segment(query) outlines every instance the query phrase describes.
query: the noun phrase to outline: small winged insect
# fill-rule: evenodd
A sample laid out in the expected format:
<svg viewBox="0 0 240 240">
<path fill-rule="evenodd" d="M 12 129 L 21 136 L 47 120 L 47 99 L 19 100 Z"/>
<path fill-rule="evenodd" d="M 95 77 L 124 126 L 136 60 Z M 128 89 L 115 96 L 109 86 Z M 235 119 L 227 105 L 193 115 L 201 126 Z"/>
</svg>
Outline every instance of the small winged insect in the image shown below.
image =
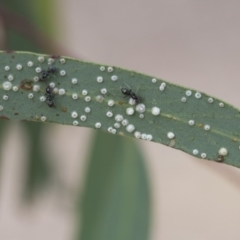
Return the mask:
<svg viewBox="0 0 240 240">
<path fill-rule="evenodd" d="M 46 101 L 49 107 L 54 107 L 55 103 L 54 103 L 53 88 L 52 88 L 49 86 L 48 85 L 45 92 L 46 100 Z"/>
<path fill-rule="evenodd" d="M 124 88 L 125 87 L 121 88 L 122 95 L 123 94 L 126 96 L 128 96 L 134 100 L 135 100 L 136 103 L 139 103 L 140 99 L 136 94 L 137 93 L 135 93 L 131 90 L 132 89 Z"/>
<path fill-rule="evenodd" d="M 50 66 L 47 70 L 43 70 L 41 73 L 41 75 L 39 79 L 39 81 L 44 81 L 47 77 L 48 79 L 49 75 L 55 73 L 57 69 L 56 67 Z"/>
</svg>

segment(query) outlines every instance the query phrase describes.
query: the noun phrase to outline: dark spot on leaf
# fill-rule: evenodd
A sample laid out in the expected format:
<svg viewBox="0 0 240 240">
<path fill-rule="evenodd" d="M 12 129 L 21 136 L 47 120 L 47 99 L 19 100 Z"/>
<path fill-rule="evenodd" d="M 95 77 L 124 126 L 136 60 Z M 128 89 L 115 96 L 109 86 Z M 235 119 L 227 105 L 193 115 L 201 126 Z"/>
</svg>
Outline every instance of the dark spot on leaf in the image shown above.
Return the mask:
<svg viewBox="0 0 240 240">
<path fill-rule="evenodd" d="M 29 80 L 25 80 L 21 82 L 23 83 L 20 84 L 20 88 L 26 90 L 32 90 L 33 81 Z"/>
<path fill-rule="evenodd" d="M 10 50 L 5 50 L 5 53 L 10 54 L 15 52 L 16 51 Z"/>
<path fill-rule="evenodd" d="M 0 119 L 11 120 L 5 116 L 0 116 Z"/>
<path fill-rule="evenodd" d="M 224 156 L 220 155 L 219 155 L 216 160 L 218 162 L 222 162 L 224 160 Z"/>
<path fill-rule="evenodd" d="M 18 115 L 20 113 L 17 112 L 15 113 L 14 114 L 14 115 Z"/>
<path fill-rule="evenodd" d="M 199 123 L 201 124 L 198 124 L 199 127 L 203 127 L 203 124 Z"/>
<path fill-rule="evenodd" d="M 49 57 L 55 59 L 60 58 L 60 55 L 52 55 Z"/>
<path fill-rule="evenodd" d="M 125 102 L 119 101 L 119 105 L 123 105 L 124 103 Z"/>
<path fill-rule="evenodd" d="M 61 109 L 62 112 L 66 112 L 67 110 L 67 108 L 63 107 Z"/>
<path fill-rule="evenodd" d="M 56 114 L 56 116 L 59 116 L 59 114 Z"/>
</svg>

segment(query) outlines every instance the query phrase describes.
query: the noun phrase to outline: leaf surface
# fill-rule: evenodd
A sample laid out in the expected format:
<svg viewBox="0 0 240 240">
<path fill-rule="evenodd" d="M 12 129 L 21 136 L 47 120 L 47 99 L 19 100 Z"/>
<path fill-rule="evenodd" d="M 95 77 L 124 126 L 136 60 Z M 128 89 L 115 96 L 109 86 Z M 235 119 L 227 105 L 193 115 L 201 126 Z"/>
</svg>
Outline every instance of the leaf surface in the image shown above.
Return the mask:
<svg viewBox="0 0 240 240">
<path fill-rule="evenodd" d="M 65 57 L 59 57 L 20 52 L 7 53 L 3 52 L 0 55 L 1 68 L 0 75 L 2 83 L 0 89 L 2 96 L 7 94 L 8 100 L 0 99 L 2 108 L 1 117 L 10 119 L 47 122 L 95 128 L 107 132 L 149 140 L 179 149 L 197 157 L 217 161 L 222 161 L 227 164 L 240 167 L 240 151 L 239 147 L 240 127 L 240 114 L 239 110 L 224 102 L 200 92 L 175 85 L 149 76 L 119 68 L 85 62 Z M 55 87 L 53 95 L 55 107 L 49 107 L 47 103 L 40 100 L 45 98 L 46 89 L 49 84 Z M 140 100 L 138 105 L 131 105 L 130 97 L 124 95 L 121 91 L 123 87 L 135 93 Z M 41 82 L 36 80 L 42 77 L 42 70 L 48 70 L 50 66 L 57 68 L 56 72 L 50 74 Z"/>
</svg>

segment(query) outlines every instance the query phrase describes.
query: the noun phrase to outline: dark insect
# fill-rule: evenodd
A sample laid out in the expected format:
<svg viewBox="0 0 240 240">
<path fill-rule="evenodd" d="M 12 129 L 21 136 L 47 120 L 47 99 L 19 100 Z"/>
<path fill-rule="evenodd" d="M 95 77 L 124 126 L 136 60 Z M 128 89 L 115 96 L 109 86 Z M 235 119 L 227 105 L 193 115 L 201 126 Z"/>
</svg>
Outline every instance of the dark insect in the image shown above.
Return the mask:
<svg viewBox="0 0 240 240">
<path fill-rule="evenodd" d="M 131 89 L 123 88 L 121 88 L 121 92 L 126 96 L 128 96 L 133 99 L 134 99 L 136 103 L 139 103 L 140 99 L 134 92 L 133 93 Z"/>
<path fill-rule="evenodd" d="M 49 75 L 55 73 L 57 69 L 56 67 L 50 66 L 47 70 L 43 70 L 41 73 L 41 75 L 39 79 L 39 81 L 44 81 L 47 77 L 48 79 Z"/>
<path fill-rule="evenodd" d="M 55 103 L 54 103 L 53 88 L 52 88 L 49 86 L 48 85 L 45 92 L 46 100 L 46 101 L 49 107 L 54 107 Z"/>
</svg>

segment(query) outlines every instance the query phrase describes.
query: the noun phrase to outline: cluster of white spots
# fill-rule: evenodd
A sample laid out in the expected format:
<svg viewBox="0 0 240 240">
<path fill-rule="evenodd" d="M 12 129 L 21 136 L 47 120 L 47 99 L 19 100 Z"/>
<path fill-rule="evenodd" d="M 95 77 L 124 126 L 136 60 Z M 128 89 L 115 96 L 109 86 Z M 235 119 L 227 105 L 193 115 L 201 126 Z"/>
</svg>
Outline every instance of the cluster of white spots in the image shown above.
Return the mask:
<svg viewBox="0 0 240 240">
<path fill-rule="evenodd" d="M 44 102 L 46 99 L 46 97 L 44 96 L 42 96 L 38 99 L 42 102 Z"/>
<path fill-rule="evenodd" d="M 27 64 L 28 67 L 32 67 L 34 65 L 32 61 L 28 61 Z"/>
<path fill-rule="evenodd" d="M 111 99 L 109 100 L 108 101 L 108 106 L 114 106 L 115 102 L 115 101 Z"/>
<path fill-rule="evenodd" d="M 131 107 L 127 108 L 126 111 L 127 115 L 133 115 L 134 113 L 134 109 Z"/>
<path fill-rule="evenodd" d="M 156 78 L 153 78 L 152 81 L 152 83 L 156 83 L 157 82 Z"/>
<path fill-rule="evenodd" d="M 140 137 L 141 137 L 141 139 L 143 139 L 143 140 L 148 140 L 148 141 L 151 141 L 153 137 L 152 136 L 151 134 L 142 133 L 142 134 L 140 132 L 141 136 Z M 137 136 L 140 134 L 137 134 Z M 139 133 L 139 132 L 138 133 Z M 135 135 L 135 134 L 134 135 Z M 135 137 L 136 137 L 136 136 Z"/>
<path fill-rule="evenodd" d="M 106 94 L 107 93 L 107 89 L 105 88 L 103 88 L 99 91 L 103 94 Z"/>
<path fill-rule="evenodd" d="M 105 71 L 105 67 L 104 66 L 100 66 L 100 71 Z"/>
<path fill-rule="evenodd" d="M 88 93 L 88 91 L 86 90 L 82 90 L 82 95 L 86 96 Z"/>
<path fill-rule="evenodd" d="M 193 150 L 193 155 L 198 155 L 199 151 L 196 149 Z"/>
<path fill-rule="evenodd" d="M 186 90 L 185 94 L 187 95 L 185 96 L 189 96 L 188 97 L 192 95 L 192 91 L 190 90 Z"/>
<path fill-rule="evenodd" d="M 206 131 L 210 130 L 210 125 L 206 124 L 205 126 L 204 124 L 204 130 L 206 130 Z"/>
<path fill-rule="evenodd" d="M 139 131 L 135 131 L 134 134 L 135 138 L 140 139 L 141 137 L 141 133 Z"/>
<path fill-rule="evenodd" d="M 101 124 L 102 123 L 99 122 L 95 123 L 95 128 L 99 128 L 97 129 L 101 128 Z"/>
<path fill-rule="evenodd" d="M 135 105 L 136 104 L 136 100 L 132 99 L 134 98 L 129 98 L 128 104 L 129 103 L 131 105 Z"/>
<path fill-rule="evenodd" d="M 39 73 L 43 70 L 39 67 L 35 68 L 36 73 Z"/>
<path fill-rule="evenodd" d="M 219 155 L 224 156 L 226 156 L 228 154 L 228 150 L 225 148 L 223 147 L 219 149 L 219 152 L 218 150 Z"/>
<path fill-rule="evenodd" d="M 144 114 L 139 114 L 139 118 L 143 119 L 144 118 Z"/>
<path fill-rule="evenodd" d="M 206 153 L 201 153 L 201 156 L 203 159 L 206 158 L 207 154 L 206 156 Z"/>
<path fill-rule="evenodd" d="M 194 120 L 189 120 L 189 122 L 188 122 L 190 126 L 192 126 L 196 123 L 195 122 Z"/>
<path fill-rule="evenodd" d="M 1 112 L 4 108 L 1 104 L 0 106 L 0 110 Z"/>
<path fill-rule="evenodd" d="M 11 81 L 14 79 L 13 75 L 9 74 L 11 75 L 8 75 L 8 80 Z"/>
<path fill-rule="evenodd" d="M 49 58 L 48 60 L 48 64 L 52 64 L 55 60 L 53 58 Z"/>
<path fill-rule="evenodd" d="M 107 117 L 112 117 L 113 115 L 114 114 L 110 111 L 109 110 L 106 114 Z"/>
<path fill-rule="evenodd" d="M 138 104 L 136 107 L 136 111 L 140 113 L 146 112 L 145 111 L 146 108 L 145 105 L 141 103 L 142 104 Z"/>
<path fill-rule="evenodd" d="M 186 97 L 182 97 L 181 100 L 181 102 L 186 102 L 187 101 Z"/>
<path fill-rule="evenodd" d="M 63 58 L 60 58 L 59 62 L 62 64 L 63 64 L 67 61 Z"/>
<path fill-rule="evenodd" d="M 73 123 L 74 126 L 78 126 L 79 124 L 80 123 L 76 120 L 74 120 Z"/>
<path fill-rule="evenodd" d="M 96 101 L 102 103 L 104 99 L 105 98 L 101 95 L 97 95 L 99 96 L 96 96 Z"/>
<path fill-rule="evenodd" d="M 160 91 L 164 91 L 165 87 L 166 87 L 166 83 L 165 82 L 161 83 L 161 84 L 159 88 Z"/>
<path fill-rule="evenodd" d="M 81 115 L 80 118 L 81 121 L 86 121 L 87 118 L 86 115 Z"/>
<path fill-rule="evenodd" d="M 118 78 L 116 75 L 112 75 L 111 78 L 112 81 L 116 81 Z"/>
<path fill-rule="evenodd" d="M 115 117 L 115 119 L 117 122 L 121 122 L 123 120 L 123 116 L 119 114 L 118 113 Z"/>
<path fill-rule="evenodd" d="M 72 84 L 77 84 L 78 81 L 77 78 L 72 78 L 71 80 Z"/>
<path fill-rule="evenodd" d="M 74 100 L 78 99 L 78 94 L 77 93 L 73 93 L 72 96 L 72 97 Z"/>
<path fill-rule="evenodd" d="M 54 82 L 50 82 L 49 85 L 51 88 L 54 88 L 56 84 Z"/>
<path fill-rule="evenodd" d="M 97 82 L 100 83 L 104 82 L 103 81 L 103 77 L 102 76 L 98 76 L 97 78 Z"/>
<path fill-rule="evenodd" d="M 74 110 L 71 114 L 72 119 L 73 118 L 77 118 L 78 117 L 78 113 L 75 111 Z"/>
<path fill-rule="evenodd" d="M 200 92 L 196 92 L 195 95 L 196 98 L 199 99 L 202 97 L 201 93 Z"/>
<path fill-rule="evenodd" d="M 36 82 L 39 81 L 39 77 L 38 76 L 34 76 L 33 80 Z"/>
<path fill-rule="evenodd" d="M 7 95 L 3 95 L 3 100 L 8 100 L 9 97 Z"/>
<path fill-rule="evenodd" d="M 160 108 L 156 107 L 154 107 L 151 109 L 151 113 L 155 116 L 159 115 L 160 113 Z"/>
<path fill-rule="evenodd" d="M 87 96 L 84 98 L 86 102 L 90 102 L 91 101 L 91 97 L 89 96 Z"/>
<path fill-rule="evenodd" d="M 108 67 L 107 71 L 109 72 L 113 72 L 113 67 Z"/>
<path fill-rule="evenodd" d="M 12 83 L 7 81 L 2 84 L 4 90 L 9 91 L 12 87 Z"/>
<path fill-rule="evenodd" d="M 60 73 L 61 76 L 65 76 L 66 75 L 66 71 L 65 70 L 61 70 Z"/>
<path fill-rule="evenodd" d="M 40 86 L 38 85 L 33 85 L 33 90 L 34 92 L 38 92 L 40 90 Z"/>
<path fill-rule="evenodd" d="M 108 129 L 108 133 L 109 132 L 113 134 L 116 134 L 117 130 L 111 127 L 109 127 Z"/>
<path fill-rule="evenodd" d="M 44 60 L 45 60 L 43 56 L 39 56 L 38 59 L 39 62 L 44 62 Z"/>
<path fill-rule="evenodd" d="M 29 93 L 28 96 L 29 99 L 31 99 L 35 96 L 34 95 L 33 93 Z"/>
<path fill-rule="evenodd" d="M 10 67 L 8 66 L 6 66 L 4 67 L 5 71 L 9 71 L 10 69 Z"/>
<path fill-rule="evenodd" d="M 22 70 L 23 66 L 21 64 L 17 64 L 16 67 L 17 70 Z"/>
<path fill-rule="evenodd" d="M 219 105 L 220 107 L 224 107 L 224 103 L 222 102 L 220 102 Z"/>
<path fill-rule="evenodd" d="M 89 107 L 85 107 L 85 110 L 83 110 L 87 113 L 90 113 L 91 112 L 91 108 Z"/>
<path fill-rule="evenodd" d="M 16 92 L 17 91 L 19 90 L 18 86 L 14 86 L 13 85 L 12 90 Z"/>
<path fill-rule="evenodd" d="M 47 118 L 45 117 L 47 116 L 41 116 L 40 120 L 44 122 L 45 122 Z"/>
<path fill-rule="evenodd" d="M 64 95 L 66 93 L 65 89 L 62 88 L 58 90 L 58 94 L 60 95 Z"/>
<path fill-rule="evenodd" d="M 169 139 L 173 139 L 175 136 L 176 135 L 172 132 L 169 132 L 168 131 L 167 136 Z"/>
<path fill-rule="evenodd" d="M 116 128 L 120 128 L 121 126 L 121 124 L 117 122 L 115 123 L 114 124 L 115 129 Z"/>
<path fill-rule="evenodd" d="M 208 102 L 211 103 L 213 103 L 214 99 L 213 101 L 213 98 L 208 98 Z"/>
<path fill-rule="evenodd" d="M 129 124 L 126 128 L 126 131 L 130 133 L 131 133 L 135 130 L 135 126 L 133 124 Z"/>
</svg>

